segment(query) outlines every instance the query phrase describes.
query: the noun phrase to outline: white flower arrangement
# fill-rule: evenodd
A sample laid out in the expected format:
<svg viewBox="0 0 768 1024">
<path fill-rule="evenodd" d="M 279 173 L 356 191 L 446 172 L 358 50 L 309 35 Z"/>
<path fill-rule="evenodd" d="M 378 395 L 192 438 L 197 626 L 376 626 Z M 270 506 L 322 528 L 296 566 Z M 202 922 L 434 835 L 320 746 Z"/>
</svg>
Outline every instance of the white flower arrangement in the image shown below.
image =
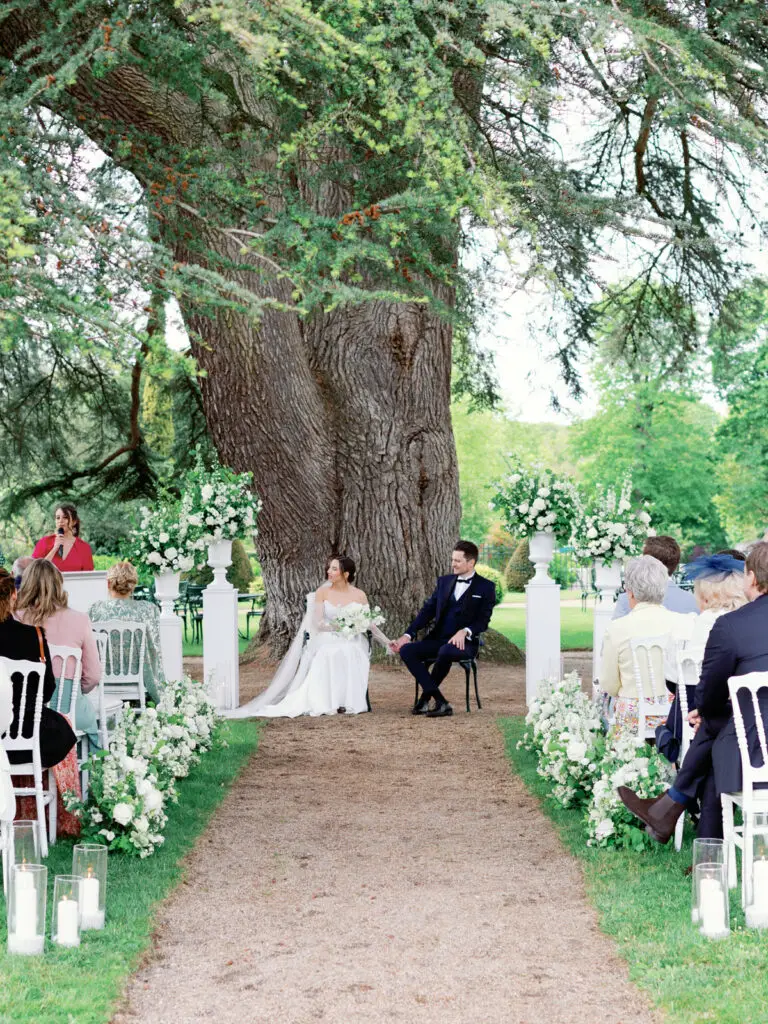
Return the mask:
<svg viewBox="0 0 768 1024">
<path fill-rule="evenodd" d="M 198 448 L 194 467 L 186 477 L 182 511 L 196 536 L 195 548 L 200 550 L 208 544 L 223 540 L 233 540 L 245 534 L 256 534 L 257 517 L 263 505 L 252 490 L 252 473 L 237 474 L 218 463 L 208 470 L 204 464 L 201 453 Z"/>
<path fill-rule="evenodd" d="M 154 574 L 165 572 L 187 572 L 195 566 L 195 557 L 190 545 L 193 540 L 188 519 L 182 513 L 180 502 L 165 497 L 153 510 L 145 506 L 140 509 L 140 525 L 131 534 L 131 559 L 145 566 Z"/>
<path fill-rule="evenodd" d="M 640 849 L 653 845 L 653 841 L 645 834 L 644 827 L 624 805 L 617 793 L 618 786 L 626 786 L 643 798 L 654 798 L 660 795 L 671 785 L 674 769 L 658 752 L 634 733 L 622 733 L 605 753 L 599 776 L 594 784 L 586 816 L 588 846 Z"/>
<path fill-rule="evenodd" d="M 582 691 L 580 677 L 575 673 L 571 673 L 559 681 L 544 681 L 539 684 L 537 697 L 532 703 L 526 718 L 528 729 L 519 746 L 536 752 L 538 761 L 538 774 L 553 783 L 552 797 L 563 807 L 586 804 L 591 794 L 593 783 L 599 773 L 605 744 L 601 719 L 597 709 L 589 697 Z"/>
<path fill-rule="evenodd" d="M 647 504 L 638 510 L 633 510 L 631 506 L 631 480 L 625 479 L 619 494 L 613 489 L 598 491 L 593 499 L 582 506 L 574 522 L 574 544 L 577 557 L 584 561 L 599 559 L 609 563 L 639 553 L 646 537 L 655 533 L 650 527 L 651 518 Z"/>
<path fill-rule="evenodd" d="M 345 637 L 350 638 L 366 633 L 373 625 L 380 626 L 386 621 L 378 606 L 371 608 L 356 602 L 351 602 L 339 610 L 333 621 L 333 630 Z"/>
<path fill-rule="evenodd" d="M 573 523 L 579 508 L 578 492 L 573 482 L 539 466 L 529 468 L 516 461 L 510 473 L 496 484 L 496 492 L 490 504 L 492 508 L 502 514 L 506 528 L 511 534 L 529 536 L 537 532 L 547 532 L 566 540 L 570 538 Z"/>
<path fill-rule="evenodd" d="M 176 780 L 187 775 L 191 767 L 213 743 L 216 712 L 203 685 L 186 677 L 180 681 L 166 684 L 157 707 L 148 709 L 140 713 L 126 705 L 107 750 L 94 755 L 88 763 L 90 778 L 87 804 L 68 798 L 68 808 L 81 819 L 83 835 L 93 841 L 105 843 L 112 850 L 121 850 L 143 858 L 149 856 L 164 841 L 163 832 L 168 819 L 165 810 L 167 802 L 177 800 Z"/>
</svg>

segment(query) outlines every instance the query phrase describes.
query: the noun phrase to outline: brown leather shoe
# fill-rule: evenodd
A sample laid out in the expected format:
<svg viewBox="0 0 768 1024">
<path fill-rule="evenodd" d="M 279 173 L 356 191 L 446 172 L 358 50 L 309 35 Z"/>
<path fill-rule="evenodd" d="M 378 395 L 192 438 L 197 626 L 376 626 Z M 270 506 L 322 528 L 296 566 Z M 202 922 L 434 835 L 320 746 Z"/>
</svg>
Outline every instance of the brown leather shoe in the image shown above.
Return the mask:
<svg viewBox="0 0 768 1024">
<path fill-rule="evenodd" d="M 632 791 L 625 787 L 620 787 L 617 791 L 625 806 L 637 817 L 646 824 L 646 831 L 653 839 L 662 844 L 666 844 L 673 835 L 677 821 L 685 810 L 685 806 L 675 801 L 666 793 L 653 800 L 640 798 Z"/>
</svg>

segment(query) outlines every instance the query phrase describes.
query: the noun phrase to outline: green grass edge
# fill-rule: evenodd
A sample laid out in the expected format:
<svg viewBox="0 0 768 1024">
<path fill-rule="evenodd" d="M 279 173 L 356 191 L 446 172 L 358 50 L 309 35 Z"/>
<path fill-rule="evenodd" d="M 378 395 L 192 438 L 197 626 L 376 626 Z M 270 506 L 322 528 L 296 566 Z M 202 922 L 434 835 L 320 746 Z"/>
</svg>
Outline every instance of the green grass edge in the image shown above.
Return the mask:
<svg viewBox="0 0 768 1024">
<path fill-rule="evenodd" d="M 691 880 L 684 872 L 691 862 L 691 834 L 688 828 L 681 853 L 675 852 L 673 844 L 641 853 L 587 848 L 581 810 L 563 810 L 549 796 L 549 785 L 538 775 L 535 755 L 516 747 L 525 730 L 524 719 L 518 717 L 498 719 L 510 763 L 530 792 L 538 798 L 545 814 L 551 819 L 566 849 L 582 863 L 587 896 L 597 909 L 601 929 L 616 941 L 620 954 L 628 962 L 630 976 L 670 1024 L 698 1024 L 705 1021 L 720 1024 L 764 1024 L 768 1017 L 768 934 L 745 928 L 738 889 L 731 892 L 731 937 L 717 942 L 704 939 L 690 920 Z"/>
<path fill-rule="evenodd" d="M 58 949 L 47 940 L 45 954 L 40 957 L 9 956 L 6 952 L 6 924 L 4 911 L 0 928 L 0 1024 L 104 1024 L 111 1019 L 123 999 L 127 980 L 137 970 L 152 941 L 159 904 L 182 882 L 185 871 L 182 859 L 191 851 L 234 782 L 257 749 L 263 722 L 245 721 L 221 722 L 219 736 L 226 740 L 226 747 L 216 744 L 178 785 L 179 802 L 170 806 L 165 844 L 152 856 L 144 860 L 113 854 L 109 859 L 107 890 L 107 927 L 101 932 L 84 932 L 79 949 Z M 70 873 L 73 841 L 60 841 L 52 847 L 48 859 L 48 925 L 54 875 Z"/>
</svg>

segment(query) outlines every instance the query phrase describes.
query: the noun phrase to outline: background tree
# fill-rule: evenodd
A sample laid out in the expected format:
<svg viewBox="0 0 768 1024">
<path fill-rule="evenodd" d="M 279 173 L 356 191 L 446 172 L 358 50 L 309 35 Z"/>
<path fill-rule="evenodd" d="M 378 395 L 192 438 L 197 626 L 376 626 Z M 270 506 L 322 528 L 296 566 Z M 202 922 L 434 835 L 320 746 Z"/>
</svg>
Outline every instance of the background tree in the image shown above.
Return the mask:
<svg viewBox="0 0 768 1024">
<path fill-rule="evenodd" d="M 258 547 L 269 597 L 261 634 L 280 643 L 294 631 L 305 591 L 316 583 L 324 554 L 340 547 L 357 556 L 374 595 L 395 622 L 405 619 L 444 564 L 459 524 L 458 484 L 449 410 L 452 329 L 472 313 L 461 261 L 462 224 L 485 223 L 517 257 L 520 274 L 546 273 L 571 311 L 571 328 L 560 349 L 564 373 L 575 388 L 574 355 L 595 330 L 594 261 L 619 238 L 638 239 L 638 278 L 718 305 L 738 270 L 719 199 L 750 209 L 748 166 L 765 162 L 766 25 L 742 2 L 645 4 L 525 2 L 366 0 L 320 6 L 293 0 L 278 5 L 241 0 L 147 4 L 124 0 L 72 5 L 26 0 L 0 12 L 0 155 L 14 169 L 30 224 L 12 212 L 10 254 L 0 265 L 4 344 L 14 350 L 34 337 L 40 381 L 63 354 L 78 349 L 86 369 L 112 364 L 135 380 L 162 344 L 160 303 L 177 297 L 198 366 L 206 425 L 224 463 L 252 471 L 264 503 Z M 44 473 L 33 486 L 57 489 L 100 478 L 120 493 L 152 487 L 154 470 L 135 399 L 122 402 L 101 451 L 67 452 L 67 475 Z M 573 152 L 562 152 L 552 114 L 565 98 L 573 111 L 589 108 Z M 713 162 L 712 151 L 738 154 L 745 166 L 730 157 Z M 83 143 L 96 142 L 106 161 Z"/>
</svg>

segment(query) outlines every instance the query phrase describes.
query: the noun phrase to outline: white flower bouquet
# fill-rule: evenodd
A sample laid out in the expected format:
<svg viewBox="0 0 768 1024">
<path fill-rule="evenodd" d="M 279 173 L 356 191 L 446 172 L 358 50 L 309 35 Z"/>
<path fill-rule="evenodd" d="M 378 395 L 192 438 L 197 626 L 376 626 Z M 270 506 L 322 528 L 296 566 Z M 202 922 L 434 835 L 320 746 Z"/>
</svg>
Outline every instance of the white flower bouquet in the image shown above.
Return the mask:
<svg viewBox="0 0 768 1024">
<path fill-rule="evenodd" d="M 642 798 L 654 798 L 662 794 L 671 783 L 675 769 L 657 752 L 634 733 L 624 733 L 618 737 L 606 752 L 599 776 L 594 785 L 586 816 L 586 822 L 589 846 L 641 849 L 652 846 L 653 842 L 646 834 L 643 826 L 622 803 L 617 792 L 618 786 L 626 786 L 634 791 Z"/>
<path fill-rule="evenodd" d="M 177 799 L 176 780 L 189 774 L 190 768 L 213 743 L 216 713 L 203 685 L 185 677 L 182 681 L 167 683 L 157 707 L 140 712 L 126 706 L 111 740 L 109 750 L 94 755 L 89 762 L 90 784 L 87 804 L 68 798 L 68 808 L 81 819 L 83 835 L 91 840 L 105 843 L 111 848 L 147 858 L 165 840 L 162 833 L 167 821 L 166 804 Z"/>
<path fill-rule="evenodd" d="M 169 498 L 161 499 L 153 510 L 144 506 L 140 510 L 140 525 L 131 533 L 131 560 L 144 565 L 154 574 L 165 572 L 187 572 L 195 566 L 194 550 L 191 545 L 194 539 L 187 517 L 183 513 L 179 502 Z"/>
<path fill-rule="evenodd" d="M 232 540 L 247 534 L 255 534 L 258 514 L 261 508 L 261 502 L 252 490 L 252 473 L 237 474 L 217 463 L 210 469 L 206 468 L 201 453 L 198 448 L 194 467 L 186 477 L 182 509 L 191 529 L 195 532 L 196 548 L 201 550 L 205 545 L 222 540 Z"/>
<path fill-rule="evenodd" d="M 598 711 L 588 696 L 582 691 L 580 677 L 575 673 L 571 673 L 558 682 L 544 681 L 539 684 L 537 697 L 532 703 L 526 718 L 527 731 L 520 743 L 523 748 L 537 752 L 538 774 L 553 784 L 552 796 L 563 807 L 586 805 L 591 795 L 593 784 L 599 773 L 605 746 L 602 723 Z"/>
<path fill-rule="evenodd" d="M 547 532 L 566 540 L 570 538 L 573 522 L 577 515 L 579 504 L 578 490 L 571 481 L 541 467 L 528 468 L 515 461 L 510 473 L 496 484 L 496 492 L 489 506 L 502 514 L 505 526 L 510 533 L 516 536 L 529 536 L 537 532 Z"/>
<path fill-rule="evenodd" d="M 379 626 L 384 623 L 385 619 L 378 606 L 371 608 L 356 602 L 352 602 L 340 609 L 333 621 L 333 630 L 347 638 L 351 638 L 367 632 L 374 625 Z"/>
<path fill-rule="evenodd" d="M 650 527 L 651 517 L 647 506 L 633 511 L 631 505 L 631 481 L 626 478 L 618 495 L 613 488 L 597 492 L 593 500 L 582 505 L 574 523 L 574 544 L 577 557 L 584 561 L 599 559 L 609 562 L 639 553 L 646 537 L 655 533 Z"/>
</svg>

